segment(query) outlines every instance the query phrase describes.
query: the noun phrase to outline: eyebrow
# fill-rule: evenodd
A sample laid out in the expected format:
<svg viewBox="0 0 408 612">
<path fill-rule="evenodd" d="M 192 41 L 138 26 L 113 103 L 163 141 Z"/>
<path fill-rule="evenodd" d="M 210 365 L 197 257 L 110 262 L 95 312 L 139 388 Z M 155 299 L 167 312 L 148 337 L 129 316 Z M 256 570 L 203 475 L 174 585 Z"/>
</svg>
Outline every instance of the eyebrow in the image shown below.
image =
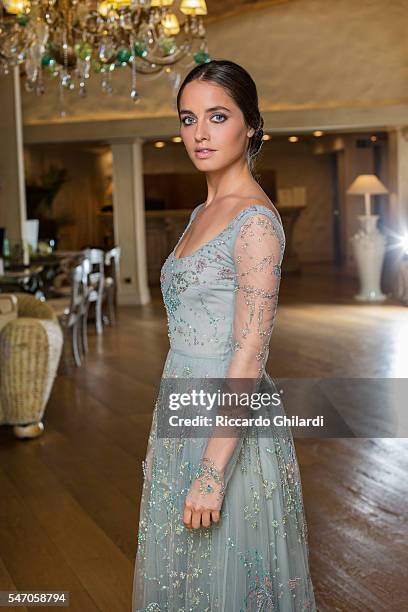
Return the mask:
<svg viewBox="0 0 408 612">
<path fill-rule="evenodd" d="M 217 106 L 213 107 L 206 109 L 206 113 L 211 112 L 218 110 L 224 110 L 230 112 L 231 112 L 230 109 L 227 108 L 222 106 Z M 194 115 L 196 114 L 192 111 L 187 109 L 183 109 L 181 110 L 180 111 L 180 115 L 184 113 L 192 114 Z"/>
</svg>

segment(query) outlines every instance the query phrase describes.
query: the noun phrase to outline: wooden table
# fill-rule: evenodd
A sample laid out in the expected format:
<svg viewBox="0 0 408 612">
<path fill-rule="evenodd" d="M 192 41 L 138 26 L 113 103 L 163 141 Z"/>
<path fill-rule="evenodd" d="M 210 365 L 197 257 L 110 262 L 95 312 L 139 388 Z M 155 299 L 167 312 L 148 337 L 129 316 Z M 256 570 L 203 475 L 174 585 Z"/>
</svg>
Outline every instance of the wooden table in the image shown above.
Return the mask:
<svg viewBox="0 0 408 612">
<path fill-rule="evenodd" d="M 56 250 L 49 254 L 43 255 L 35 254 L 30 257 L 30 265 L 26 266 L 22 264 L 13 264 L 5 268 L 4 274 L 0 276 L 0 292 L 6 292 L 21 291 L 33 294 L 40 299 L 59 297 L 63 295 L 52 287 L 54 279 L 60 270 L 68 270 L 73 261 L 84 259 L 84 251 L 69 250 L 61 251 Z"/>
<path fill-rule="evenodd" d="M 18 290 L 33 294 L 40 299 L 44 297 L 44 287 L 41 275 L 44 269 L 43 265 L 20 266 L 12 266 L 4 271 L 4 274 L 0 275 L 0 292 L 10 292 Z"/>
</svg>

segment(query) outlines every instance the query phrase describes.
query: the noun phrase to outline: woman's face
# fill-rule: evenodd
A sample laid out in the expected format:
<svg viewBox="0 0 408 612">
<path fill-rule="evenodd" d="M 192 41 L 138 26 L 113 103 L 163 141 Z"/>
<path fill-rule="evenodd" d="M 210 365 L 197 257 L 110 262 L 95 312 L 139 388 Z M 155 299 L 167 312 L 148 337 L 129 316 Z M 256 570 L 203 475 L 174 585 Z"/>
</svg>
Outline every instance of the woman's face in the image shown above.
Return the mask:
<svg viewBox="0 0 408 612">
<path fill-rule="evenodd" d="M 180 133 L 189 156 L 198 169 L 206 172 L 219 170 L 245 156 L 248 140 L 253 135 L 255 130 L 246 126 L 243 113 L 222 86 L 208 81 L 193 80 L 184 87 L 180 100 L 180 109 L 179 113 L 181 125 Z"/>
</svg>

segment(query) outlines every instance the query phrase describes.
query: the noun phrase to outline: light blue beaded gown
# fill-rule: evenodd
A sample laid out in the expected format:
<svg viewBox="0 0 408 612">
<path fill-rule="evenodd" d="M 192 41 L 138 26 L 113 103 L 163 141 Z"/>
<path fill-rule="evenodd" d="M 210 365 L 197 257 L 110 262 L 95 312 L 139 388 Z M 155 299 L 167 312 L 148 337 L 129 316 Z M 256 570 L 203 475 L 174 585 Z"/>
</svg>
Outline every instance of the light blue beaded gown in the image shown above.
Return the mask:
<svg viewBox="0 0 408 612">
<path fill-rule="evenodd" d="M 197 529 L 187 529 L 183 523 L 184 502 L 193 478 L 192 466 L 197 467 L 208 440 L 202 439 L 195 445 L 184 438 L 165 438 L 157 436 L 157 414 L 160 407 L 160 391 L 155 405 L 145 460 L 142 464 L 144 476 L 133 587 L 132 612 L 254 612 L 316 610 L 313 587 L 309 567 L 308 534 L 304 510 L 300 475 L 291 430 L 286 427 L 271 427 L 268 436 L 240 436 L 225 473 L 225 493 L 219 522 Z M 163 371 L 163 378 L 218 378 L 249 377 L 261 380 L 273 394 L 277 389 L 265 368 L 276 311 L 285 241 L 284 231 L 278 217 L 267 206 L 252 204 L 240 212 L 220 234 L 193 253 L 178 259 L 172 251 L 161 269 L 161 287 L 168 318 L 170 345 Z M 179 244 L 200 208 L 202 204 L 194 209 Z"/>
</svg>

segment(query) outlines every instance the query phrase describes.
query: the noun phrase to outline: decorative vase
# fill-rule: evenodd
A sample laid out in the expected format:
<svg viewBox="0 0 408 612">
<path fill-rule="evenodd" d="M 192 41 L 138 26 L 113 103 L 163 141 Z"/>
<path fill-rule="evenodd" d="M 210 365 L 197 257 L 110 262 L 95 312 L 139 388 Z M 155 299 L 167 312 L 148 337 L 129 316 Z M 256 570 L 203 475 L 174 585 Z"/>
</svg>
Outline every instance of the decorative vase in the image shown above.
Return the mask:
<svg viewBox="0 0 408 612">
<path fill-rule="evenodd" d="M 385 300 L 387 296 L 382 293 L 380 285 L 386 242 L 385 237 L 377 228 L 378 215 L 359 215 L 360 228 L 356 234 L 350 238 L 352 244 L 360 281 L 360 292 L 353 297 L 358 301 L 373 302 L 381 302 Z"/>
</svg>

